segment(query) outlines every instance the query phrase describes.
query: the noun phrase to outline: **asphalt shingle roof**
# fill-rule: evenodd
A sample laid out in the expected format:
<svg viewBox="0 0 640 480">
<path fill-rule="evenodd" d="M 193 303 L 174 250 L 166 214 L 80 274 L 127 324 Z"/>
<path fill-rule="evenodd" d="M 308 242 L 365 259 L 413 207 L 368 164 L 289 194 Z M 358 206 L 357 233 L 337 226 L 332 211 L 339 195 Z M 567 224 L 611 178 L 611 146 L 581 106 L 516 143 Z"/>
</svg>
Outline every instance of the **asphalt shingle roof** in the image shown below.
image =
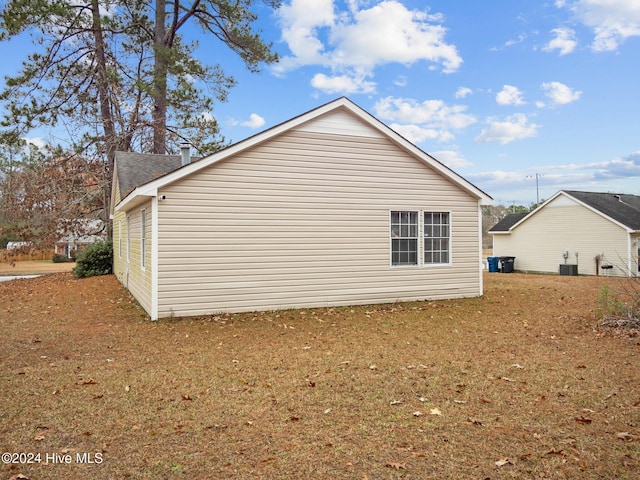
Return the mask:
<svg viewBox="0 0 640 480">
<path fill-rule="evenodd" d="M 640 196 L 634 195 L 610 193 L 599 193 L 565 190 L 564 192 L 576 199 L 597 210 L 603 214 L 633 230 L 640 230 Z"/>
<path fill-rule="evenodd" d="M 579 201 L 630 229 L 636 231 L 640 231 L 640 196 L 636 195 L 609 193 L 603 193 L 563 190 L 564 193 Z M 508 232 L 511 227 L 529 214 L 526 213 L 518 213 L 508 215 L 493 226 L 489 231 L 492 232 Z"/>
<path fill-rule="evenodd" d="M 492 232 L 505 232 L 509 230 L 512 226 L 529 214 L 527 213 L 514 213 L 508 215 L 496 223 L 489 231 Z"/>
<path fill-rule="evenodd" d="M 116 152 L 116 161 L 119 187 L 122 200 L 136 188 L 144 184 L 161 177 L 182 167 L 182 160 L 180 155 L 144 154 L 128 152 Z M 198 159 L 192 158 L 192 162 Z"/>
</svg>

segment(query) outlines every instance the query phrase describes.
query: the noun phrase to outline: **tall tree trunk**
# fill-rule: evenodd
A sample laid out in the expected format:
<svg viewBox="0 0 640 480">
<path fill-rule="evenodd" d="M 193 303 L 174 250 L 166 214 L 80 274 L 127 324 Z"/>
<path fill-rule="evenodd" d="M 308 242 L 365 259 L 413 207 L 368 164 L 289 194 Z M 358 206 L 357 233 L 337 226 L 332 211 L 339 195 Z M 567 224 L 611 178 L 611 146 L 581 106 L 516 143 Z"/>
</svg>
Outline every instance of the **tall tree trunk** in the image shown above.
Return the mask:
<svg viewBox="0 0 640 480">
<path fill-rule="evenodd" d="M 107 226 L 107 233 L 111 235 L 111 223 L 108 221 L 109 215 L 111 191 L 110 187 L 115 159 L 115 153 L 117 149 L 117 139 L 115 129 L 112 107 L 109 92 L 109 83 L 107 73 L 107 65 L 103 33 L 99 7 L 99 0 L 91 0 L 92 14 L 92 25 L 95 47 L 96 73 L 101 116 L 104 136 L 104 141 L 107 159 L 105 176 L 107 181 L 103 183 L 103 199 L 104 205 L 103 220 Z"/>
<path fill-rule="evenodd" d="M 153 114 L 153 153 L 160 154 L 166 154 L 166 125 L 167 103 L 167 86 L 168 64 L 166 45 L 166 29 L 165 25 L 166 17 L 166 5 L 165 0 L 156 0 L 154 42 L 154 66 L 153 89 L 152 94 L 154 103 Z"/>
<path fill-rule="evenodd" d="M 91 0 L 93 21 L 92 25 L 95 44 L 96 73 L 100 107 L 100 111 L 105 139 L 106 151 L 110 171 L 112 170 L 116 147 L 116 137 L 114 123 L 109 94 L 109 85 L 107 75 L 107 66 L 105 50 L 105 46 L 99 9 L 99 0 Z"/>
</svg>

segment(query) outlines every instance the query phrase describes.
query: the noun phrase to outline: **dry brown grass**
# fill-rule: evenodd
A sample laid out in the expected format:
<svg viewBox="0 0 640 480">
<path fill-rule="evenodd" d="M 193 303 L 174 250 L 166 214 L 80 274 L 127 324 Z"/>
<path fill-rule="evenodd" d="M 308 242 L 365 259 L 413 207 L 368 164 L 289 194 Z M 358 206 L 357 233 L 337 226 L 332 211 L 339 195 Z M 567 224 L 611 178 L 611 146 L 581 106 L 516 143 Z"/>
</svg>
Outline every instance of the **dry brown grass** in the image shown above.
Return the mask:
<svg viewBox="0 0 640 480">
<path fill-rule="evenodd" d="M 242 479 L 508 479 L 515 478 L 576 479 L 636 478 L 640 467 L 640 386 L 639 338 L 628 335 L 612 335 L 595 328 L 598 291 L 618 279 L 486 273 L 485 297 L 474 299 L 232 315 L 151 322 L 111 276 L 74 281 L 69 273 L 0 284 L 0 419 L 0 451 L 41 453 L 42 463 L 2 466 L 0 476 L 7 479 L 20 473 L 32 479 L 86 478 L 91 479 L 237 478 Z M 43 464 L 46 454 L 72 455 L 72 464 Z M 101 464 L 78 464 L 76 453 L 102 454 Z"/>
<path fill-rule="evenodd" d="M 59 263 L 54 263 L 50 260 L 35 260 L 33 261 L 23 261 L 11 263 L 0 263 L 0 276 L 10 275 L 43 274 L 69 272 L 76 266 L 75 262 Z"/>
</svg>

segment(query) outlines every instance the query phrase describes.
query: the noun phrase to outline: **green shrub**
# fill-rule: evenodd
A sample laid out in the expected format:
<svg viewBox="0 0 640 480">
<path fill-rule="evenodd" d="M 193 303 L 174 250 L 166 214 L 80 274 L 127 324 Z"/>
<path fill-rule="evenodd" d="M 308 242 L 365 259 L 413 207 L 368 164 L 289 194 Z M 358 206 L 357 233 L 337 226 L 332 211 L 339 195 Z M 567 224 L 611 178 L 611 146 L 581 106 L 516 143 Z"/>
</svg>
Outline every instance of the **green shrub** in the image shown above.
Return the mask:
<svg viewBox="0 0 640 480">
<path fill-rule="evenodd" d="M 54 254 L 52 258 L 52 262 L 55 263 L 64 263 L 69 262 L 69 258 L 66 255 L 62 254 Z"/>
<path fill-rule="evenodd" d="M 85 278 L 93 276 L 105 275 L 112 273 L 113 257 L 113 247 L 111 242 L 96 242 L 88 247 L 77 255 L 76 260 L 76 266 L 73 270 L 74 278 Z"/>
</svg>

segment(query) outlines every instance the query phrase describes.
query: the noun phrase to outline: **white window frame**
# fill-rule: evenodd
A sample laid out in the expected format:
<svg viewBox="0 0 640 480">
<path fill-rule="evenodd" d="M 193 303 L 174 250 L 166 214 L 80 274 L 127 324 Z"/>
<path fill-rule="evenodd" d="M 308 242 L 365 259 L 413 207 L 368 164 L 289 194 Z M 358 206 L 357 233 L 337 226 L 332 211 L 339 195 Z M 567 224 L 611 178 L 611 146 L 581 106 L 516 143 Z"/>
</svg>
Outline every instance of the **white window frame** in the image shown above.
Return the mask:
<svg viewBox="0 0 640 480">
<path fill-rule="evenodd" d="M 141 269 L 144 271 L 146 268 L 146 238 L 147 220 L 146 209 L 141 209 L 141 232 L 140 237 Z"/>
<path fill-rule="evenodd" d="M 389 231 L 390 239 L 390 262 L 393 267 L 414 267 L 419 265 L 420 257 L 420 233 L 419 229 L 420 223 L 420 212 L 416 210 L 392 210 L 389 215 L 390 227 Z M 415 241 L 415 251 L 409 249 L 409 242 Z M 415 262 L 408 261 L 410 256 L 413 252 L 415 255 Z M 403 262 L 400 260 L 404 253 L 407 257 L 407 261 Z M 402 248 L 403 243 L 407 248 Z M 415 223 L 412 221 L 415 216 Z M 399 248 L 394 248 L 397 244 Z M 397 260 L 393 259 L 397 256 Z"/>
<path fill-rule="evenodd" d="M 118 224 L 118 258 L 122 259 L 122 219 L 119 219 Z"/>
<path fill-rule="evenodd" d="M 425 266 L 446 265 L 451 265 L 451 213 L 447 211 L 425 211 L 422 212 L 423 228 L 423 261 Z M 427 223 L 427 215 L 431 215 L 434 219 L 436 215 L 441 220 L 445 214 L 447 223 L 437 223 L 435 222 Z M 433 248 L 427 249 L 427 243 L 437 244 L 441 246 L 444 241 L 446 244 L 446 249 L 442 248 Z M 446 254 L 446 261 L 439 261 L 433 260 L 434 257 L 443 255 Z M 427 261 L 427 254 L 430 253 L 432 260 Z"/>
<path fill-rule="evenodd" d="M 407 268 L 424 267 L 428 268 L 452 266 L 453 220 L 453 212 L 441 209 L 395 209 L 389 211 L 389 264 L 391 268 Z M 434 229 L 425 228 L 425 218 L 429 214 L 446 214 L 448 221 L 446 232 L 449 235 L 434 237 L 438 240 L 446 240 L 448 244 L 446 252 L 447 261 L 433 262 L 426 262 L 426 245 L 431 237 L 427 236 Z M 402 263 L 394 262 L 394 239 L 396 244 L 401 240 L 411 240 L 416 239 L 416 263 Z M 402 235 L 402 233 L 407 233 L 408 230 L 402 231 L 402 220 L 398 221 L 397 215 L 404 214 L 417 214 L 417 237 Z M 396 249 L 396 255 L 400 253 Z M 438 250 L 443 253 L 446 250 Z M 394 214 L 396 220 L 394 223 Z"/>
<path fill-rule="evenodd" d="M 127 214 L 126 219 L 127 236 L 126 239 L 126 259 L 127 263 L 130 263 L 131 240 L 131 219 L 129 214 Z"/>
</svg>

